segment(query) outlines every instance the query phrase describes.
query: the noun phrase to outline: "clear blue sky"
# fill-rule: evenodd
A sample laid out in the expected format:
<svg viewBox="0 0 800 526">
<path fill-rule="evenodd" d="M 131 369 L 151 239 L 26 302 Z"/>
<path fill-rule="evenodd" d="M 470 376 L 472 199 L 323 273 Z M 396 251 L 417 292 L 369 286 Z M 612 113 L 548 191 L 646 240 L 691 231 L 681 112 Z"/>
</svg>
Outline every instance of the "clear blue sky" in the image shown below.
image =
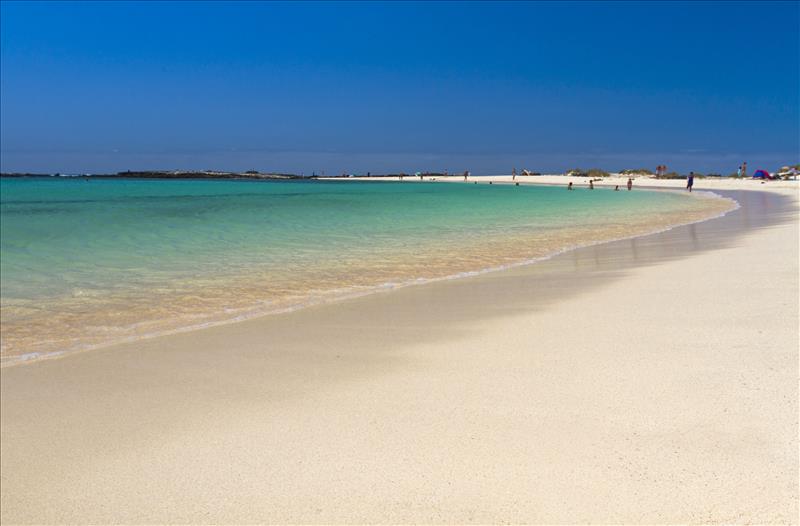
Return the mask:
<svg viewBox="0 0 800 526">
<path fill-rule="evenodd" d="M 666 163 L 671 169 L 731 173 L 742 160 L 767 169 L 800 161 L 800 11 L 798 2 L 622 3 L 411 3 L 17 2 L 0 3 L 0 128 L 3 171 L 98 172 L 132 169 L 250 169 L 325 173 L 439 170 L 508 173 L 512 167 L 549 171 L 598 166 L 613 170 Z"/>
</svg>

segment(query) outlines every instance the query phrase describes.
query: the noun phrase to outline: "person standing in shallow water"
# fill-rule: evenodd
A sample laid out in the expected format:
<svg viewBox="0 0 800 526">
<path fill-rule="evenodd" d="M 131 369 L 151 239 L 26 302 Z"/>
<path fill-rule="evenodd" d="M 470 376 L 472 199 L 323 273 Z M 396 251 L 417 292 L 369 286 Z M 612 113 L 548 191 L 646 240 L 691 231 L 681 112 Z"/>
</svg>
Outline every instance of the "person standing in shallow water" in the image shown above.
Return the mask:
<svg viewBox="0 0 800 526">
<path fill-rule="evenodd" d="M 694 173 L 692 172 L 691 171 L 687 178 L 687 187 L 686 187 L 691 194 L 692 191 L 693 184 L 694 178 Z"/>
<path fill-rule="evenodd" d="M 627 181 L 627 190 L 630 191 L 631 191 L 632 187 L 632 179 L 630 176 Z"/>
<path fill-rule="evenodd" d="M 589 189 L 593 190 L 594 188 L 593 181 L 591 178 L 589 181 Z"/>
<path fill-rule="evenodd" d="M 569 181 L 567 189 L 569 190 L 573 190 L 573 184 L 574 183 L 570 182 Z"/>
</svg>

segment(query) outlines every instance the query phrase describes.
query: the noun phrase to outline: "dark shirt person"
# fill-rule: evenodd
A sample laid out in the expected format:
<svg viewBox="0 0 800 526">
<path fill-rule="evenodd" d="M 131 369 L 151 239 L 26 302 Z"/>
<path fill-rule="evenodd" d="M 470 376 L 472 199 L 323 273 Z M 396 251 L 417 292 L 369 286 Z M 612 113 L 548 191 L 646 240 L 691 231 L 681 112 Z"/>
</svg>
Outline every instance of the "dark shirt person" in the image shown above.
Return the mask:
<svg viewBox="0 0 800 526">
<path fill-rule="evenodd" d="M 694 180 L 694 173 L 692 172 L 691 171 L 687 178 L 687 184 L 686 188 L 688 189 L 691 194 Z"/>
<path fill-rule="evenodd" d="M 632 188 L 632 178 L 629 177 L 627 181 L 627 189 L 629 192 Z"/>
<path fill-rule="evenodd" d="M 573 183 L 571 182 L 568 183 L 568 188 L 566 189 L 570 190 L 573 190 Z"/>
</svg>

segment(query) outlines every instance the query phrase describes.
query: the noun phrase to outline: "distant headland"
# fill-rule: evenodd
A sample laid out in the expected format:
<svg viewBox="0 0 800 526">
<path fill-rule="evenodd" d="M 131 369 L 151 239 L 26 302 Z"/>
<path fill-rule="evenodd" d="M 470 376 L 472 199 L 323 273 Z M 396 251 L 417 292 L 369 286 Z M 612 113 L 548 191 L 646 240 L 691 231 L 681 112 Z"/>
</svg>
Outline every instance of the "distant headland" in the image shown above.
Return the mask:
<svg viewBox="0 0 800 526">
<path fill-rule="evenodd" d="M 354 177 L 355 174 L 344 173 L 340 175 L 329 175 L 313 173 L 311 175 L 271 172 L 261 172 L 254 170 L 241 172 L 209 170 L 198 171 L 194 170 L 142 170 L 132 171 L 128 170 L 111 174 L 95 173 L 43 173 L 21 172 L 6 172 L 0 173 L 0 177 L 7 178 L 34 177 L 71 177 L 80 178 L 84 177 L 99 178 L 192 179 L 246 179 L 269 180 L 306 179 L 315 179 L 323 177 Z M 403 177 L 412 175 L 405 173 L 373 174 L 369 172 L 360 176 L 373 177 Z M 425 177 L 449 175 L 447 173 L 431 172 L 418 172 L 413 175 L 421 175 Z"/>
<path fill-rule="evenodd" d="M 160 179 L 195 179 L 199 178 L 222 179 L 303 179 L 308 177 L 296 174 L 276 173 L 264 173 L 252 170 L 244 172 L 234 172 L 206 170 L 202 171 L 164 170 L 149 170 L 145 171 L 126 171 L 113 174 L 88 174 L 80 173 L 76 174 L 56 173 L 52 174 L 15 172 L 11 173 L 0 173 L 0 177 L 81 177 L 104 178 L 137 178 Z"/>
</svg>

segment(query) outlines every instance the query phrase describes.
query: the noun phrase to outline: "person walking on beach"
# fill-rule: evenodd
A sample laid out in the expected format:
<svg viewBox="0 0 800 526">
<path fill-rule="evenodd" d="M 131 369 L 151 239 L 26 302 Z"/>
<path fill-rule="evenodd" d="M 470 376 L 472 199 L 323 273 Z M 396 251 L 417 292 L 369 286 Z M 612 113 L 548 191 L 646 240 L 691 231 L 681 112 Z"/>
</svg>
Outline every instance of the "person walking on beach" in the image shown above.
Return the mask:
<svg viewBox="0 0 800 526">
<path fill-rule="evenodd" d="M 742 174 L 742 166 L 740 165 L 737 170 L 737 177 L 739 177 L 740 178 Z"/>
<path fill-rule="evenodd" d="M 686 187 L 691 194 L 692 191 L 693 184 L 694 178 L 694 173 L 693 171 L 688 175 L 687 180 L 687 187 Z"/>
<path fill-rule="evenodd" d="M 627 181 L 627 190 L 630 191 L 631 191 L 632 187 L 632 179 L 630 176 Z"/>
</svg>

